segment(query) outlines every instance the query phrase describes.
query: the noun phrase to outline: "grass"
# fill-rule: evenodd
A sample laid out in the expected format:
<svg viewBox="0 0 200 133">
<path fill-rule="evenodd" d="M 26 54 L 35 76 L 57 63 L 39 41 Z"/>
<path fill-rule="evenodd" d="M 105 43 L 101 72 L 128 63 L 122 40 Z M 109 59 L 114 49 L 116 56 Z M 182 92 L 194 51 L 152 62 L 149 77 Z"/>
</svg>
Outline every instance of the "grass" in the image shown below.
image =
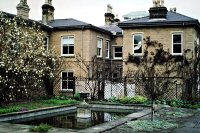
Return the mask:
<svg viewBox="0 0 200 133">
<path fill-rule="evenodd" d="M 50 107 L 63 105 L 74 104 L 79 102 L 73 99 L 63 100 L 54 99 L 50 99 L 48 100 L 40 100 L 34 101 L 23 103 L 12 104 L 2 107 L 0 107 L 0 114 L 2 114 L 14 112 L 20 112 L 32 110 L 46 107 Z"/>
<path fill-rule="evenodd" d="M 163 130 L 176 127 L 178 126 L 178 124 L 174 124 L 169 122 L 165 120 L 153 120 L 155 121 L 147 120 L 138 120 L 136 121 L 132 121 L 127 123 L 127 125 L 133 129 L 133 131 L 141 131 L 145 132 L 156 131 Z"/>
<path fill-rule="evenodd" d="M 30 132 L 34 132 L 45 133 L 52 129 L 52 126 L 51 126 L 47 124 L 42 124 L 44 123 L 41 124 L 38 126 L 31 127 L 29 130 Z"/>
</svg>

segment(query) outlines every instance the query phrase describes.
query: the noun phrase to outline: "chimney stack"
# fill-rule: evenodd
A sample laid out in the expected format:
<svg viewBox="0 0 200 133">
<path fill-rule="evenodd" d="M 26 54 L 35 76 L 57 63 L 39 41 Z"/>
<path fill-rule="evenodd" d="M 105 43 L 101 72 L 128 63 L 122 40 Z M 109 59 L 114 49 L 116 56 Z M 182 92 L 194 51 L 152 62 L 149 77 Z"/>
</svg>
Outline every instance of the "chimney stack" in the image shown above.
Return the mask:
<svg viewBox="0 0 200 133">
<path fill-rule="evenodd" d="M 20 2 L 17 6 L 16 9 L 17 7 L 17 14 L 18 16 L 23 18 L 24 19 L 28 19 L 29 17 L 29 13 L 30 9 L 28 5 L 27 4 L 27 0 L 20 0 Z"/>
<path fill-rule="evenodd" d="M 112 9 L 113 9 L 111 5 L 109 3 L 107 6 L 107 11 L 104 16 L 105 16 L 105 25 L 109 25 L 113 23 L 114 21 L 114 17 L 115 17 L 113 13 L 112 14 Z"/>
<path fill-rule="evenodd" d="M 48 21 L 54 20 L 54 10 L 55 10 L 52 4 L 52 0 L 45 0 L 45 4 L 43 5 L 42 6 L 42 22 L 45 23 L 50 22 Z"/>
<path fill-rule="evenodd" d="M 168 11 L 166 7 L 164 5 L 164 0 L 153 0 L 153 7 L 149 9 L 150 17 L 150 19 L 157 19 L 166 18 L 167 17 L 167 13 Z"/>
</svg>

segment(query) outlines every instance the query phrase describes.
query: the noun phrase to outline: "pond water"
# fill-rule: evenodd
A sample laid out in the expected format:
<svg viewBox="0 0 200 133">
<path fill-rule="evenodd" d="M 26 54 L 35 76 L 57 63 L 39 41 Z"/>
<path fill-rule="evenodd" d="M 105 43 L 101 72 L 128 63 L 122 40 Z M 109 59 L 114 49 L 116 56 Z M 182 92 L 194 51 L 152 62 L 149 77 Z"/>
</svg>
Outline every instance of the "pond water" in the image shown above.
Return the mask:
<svg viewBox="0 0 200 133">
<path fill-rule="evenodd" d="M 123 111 L 119 110 L 109 111 L 103 110 L 105 111 L 99 110 L 91 110 L 84 112 L 83 110 L 79 111 L 80 110 L 75 110 L 75 111 L 68 113 L 70 112 L 63 112 L 59 113 L 55 116 L 49 116 L 37 117 L 26 119 L 17 120 L 10 122 L 13 123 L 29 125 L 38 125 L 42 123 L 44 123 L 50 125 L 54 127 L 59 128 L 75 129 L 79 130 L 94 126 L 102 123 L 118 119 L 127 115 L 134 112 L 139 111 L 137 110 L 125 110 Z M 83 113 L 87 113 L 85 114 L 83 116 Z M 82 117 L 85 116 L 87 117 Z"/>
</svg>

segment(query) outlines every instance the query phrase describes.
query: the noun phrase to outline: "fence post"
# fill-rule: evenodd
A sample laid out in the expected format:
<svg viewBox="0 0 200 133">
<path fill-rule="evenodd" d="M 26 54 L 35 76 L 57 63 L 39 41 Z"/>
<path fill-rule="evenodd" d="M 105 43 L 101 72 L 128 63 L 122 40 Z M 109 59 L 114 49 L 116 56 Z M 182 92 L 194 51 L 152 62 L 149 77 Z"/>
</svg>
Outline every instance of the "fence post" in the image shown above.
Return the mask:
<svg viewBox="0 0 200 133">
<path fill-rule="evenodd" d="M 125 75 L 124 80 L 124 96 L 127 96 L 127 79 Z"/>
</svg>

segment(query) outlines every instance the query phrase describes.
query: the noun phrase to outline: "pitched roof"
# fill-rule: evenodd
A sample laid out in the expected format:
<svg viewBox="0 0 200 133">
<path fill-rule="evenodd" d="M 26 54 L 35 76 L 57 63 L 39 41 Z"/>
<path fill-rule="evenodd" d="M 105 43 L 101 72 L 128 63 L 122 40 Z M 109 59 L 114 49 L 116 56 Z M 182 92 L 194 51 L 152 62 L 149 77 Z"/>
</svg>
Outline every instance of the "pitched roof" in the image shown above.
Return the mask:
<svg viewBox="0 0 200 133">
<path fill-rule="evenodd" d="M 34 23 L 39 24 L 37 25 L 41 26 L 42 29 L 46 30 L 50 30 L 51 28 L 51 27 L 39 21 L 37 21 L 30 19 L 24 19 L 24 21 L 28 23 L 30 25 L 32 25 Z M 18 17 L 18 16 L 10 13 L 4 12 L 2 10 L 2 14 L 3 13 L 10 18 Z"/>
<path fill-rule="evenodd" d="M 183 25 L 185 26 L 194 25 L 198 27 L 200 30 L 200 25 L 198 20 L 181 14 L 174 12 L 169 11 L 167 14 L 167 18 L 165 19 L 150 19 L 149 16 L 144 17 L 140 18 L 138 18 L 126 21 L 119 23 L 118 26 L 122 28 L 139 27 L 152 27 L 169 26 L 174 26 Z"/>
<path fill-rule="evenodd" d="M 73 29 L 71 30 L 76 29 L 91 29 L 102 32 L 107 34 L 111 34 L 109 35 L 113 34 L 108 30 L 98 27 L 94 26 L 94 25 L 83 22 L 72 18 L 68 18 L 70 19 L 57 19 L 53 20 L 46 24 L 42 23 L 42 21 L 37 21 L 30 19 L 25 19 L 25 23 L 26 22 L 31 25 L 34 22 L 39 25 L 40 25 L 42 29 L 49 31 L 56 30 L 64 30 Z M 6 12 L 2 12 L 5 14 L 9 17 L 12 18 L 16 17 L 18 15 L 11 14 Z"/>
<path fill-rule="evenodd" d="M 100 26 L 100 28 L 102 28 L 111 32 L 114 34 L 118 35 L 122 35 L 122 29 L 116 24 L 118 23 L 111 23 L 113 24 L 109 25 Z"/>
<path fill-rule="evenodd" d="M 109 34 L 110 34 L 112 33 L 108 30 L 98 27 L 95 26 L 91 24 L 80 21 L 72 18 L 67 18 L 69 19 L 57 19 L 53 20 L 48 23 L 47 24 L 52 27 L 53 27 L 53 30 L 60 30 L 75 29 L 91 29 L 102 32 Z"/>
<path fill-rule="evenodd" d="M 52 26 L 53 28 L 64 27 L 77 27 L 81 26 L 79 27 L 83 26 L 92 25 L 87 23 L 71 18 L 67 18 L 69 19 L 56 19 L 49 22 L 48 21 L 48 25 Z"/>
</svg>

